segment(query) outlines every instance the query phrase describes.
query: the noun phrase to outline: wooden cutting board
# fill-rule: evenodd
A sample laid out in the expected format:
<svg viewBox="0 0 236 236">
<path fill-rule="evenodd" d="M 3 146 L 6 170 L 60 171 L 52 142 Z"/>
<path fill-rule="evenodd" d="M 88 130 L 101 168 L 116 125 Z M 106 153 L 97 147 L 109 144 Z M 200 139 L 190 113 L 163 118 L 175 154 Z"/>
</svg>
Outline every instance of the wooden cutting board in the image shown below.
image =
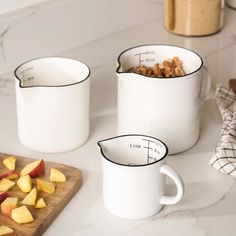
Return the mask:
<svg viewBox="0 0 236 236">
<path fill-rule="evenodd" d="M 52 194 L 40 192 L 38 193 L 38 197 L 43 197 L 48 207 L 40 209 L 36 209 L 33 207 L 27 206 L 31 213 L 34 218 L 33 222 L 25 224 L 19 224 L 15 223 L 12 219 L 4 215 L 0 211 L 0 225 L 5 225 L 11 227 L 15 232 L 9 235 L 14 236 L 40 236 L 49 226 L 58 215 L 61 211 L 80 188 L 82 181 L 82 174 L 80 170 L 76 168 L 61 164 L 57 163 L 47 162 L 45 160 L 46 169 L 45 173 L 39 177 L 43 179 L 49 180 L 50 171 L 51 167 L 55 168 L 63 172 L 67 179 L 67 183 L 58 183 L 56 187 L 56 192 Z M 35 161 L 35 159 L 17 156 L 13 155 L 17 158 L 16 166 L 16 170 L 20 170 L 27 164 L 31 162 Z M 10 197 L 18 197 L 20 202 L 26 195 L 20 191 L 17 186 L 14 186 L 8 193 Z M 2 160 L 11 155 L 0 153 L 0 165 L 2 170 Z M 35 181 L 33 179 L 33 184 Z"/>
</svg>

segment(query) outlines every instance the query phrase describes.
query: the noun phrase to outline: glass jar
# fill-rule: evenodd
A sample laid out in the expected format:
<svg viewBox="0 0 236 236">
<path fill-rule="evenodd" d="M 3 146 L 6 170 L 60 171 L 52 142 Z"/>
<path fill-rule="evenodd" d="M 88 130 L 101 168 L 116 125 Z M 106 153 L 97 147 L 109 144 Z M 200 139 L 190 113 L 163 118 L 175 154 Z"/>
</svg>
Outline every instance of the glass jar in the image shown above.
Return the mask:
<svg viewBox="0 0 236 236">
<path fill-rule="evenodd" d="M 165 15 L 164 24 L 167 30 L 173 33 L 185 36 L 201 36 L 213 34 L 217 32 L 222 28 L 223 24 L 223 12 L 224 0 L 165 0 Z"/>
</svg>

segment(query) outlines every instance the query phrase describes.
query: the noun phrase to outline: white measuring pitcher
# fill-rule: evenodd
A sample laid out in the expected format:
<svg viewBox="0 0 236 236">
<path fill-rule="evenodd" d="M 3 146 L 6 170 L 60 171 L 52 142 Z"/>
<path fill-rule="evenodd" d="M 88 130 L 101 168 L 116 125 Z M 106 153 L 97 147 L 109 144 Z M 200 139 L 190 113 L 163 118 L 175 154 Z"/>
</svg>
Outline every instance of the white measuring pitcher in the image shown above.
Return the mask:
<svg viewBox="0 0 236 236">
<path fill-rule="evenodd" d="M 31 149 L 42 152 L 64 152 L 76 148 L 86 141 L 89 133 L 89 80 L 90 70 L 88 66 L 76 60 L 65 58 L 49 57 L 43 58 L 35 59 L 22 64 L 15 71 L 16 99 L 18 132 L 19 138 L 22 144 Z"/>
<path fill-rule="evenodd" d="M 161 141 L 153 137 L 142 135 L 123 135 L 103 140 L 98 142 L 102 157 L 103 185 L 103 196 L 105 208 L 113 214 L 119 217 L 127 219 L 140 219 L 152 216 L 161 210 L 164 205 L 168 205 L 175 204 L 181 200 L 184 192 L 184 185 L 180 176 L 170 167 L 166 163 L 166 159 L 168 152 L 167 146 Z M 165 179 L 165 174 L 173 180 L 177 187 L 177 194 L 174 196 L 165 196 L 165 190 L 166 186 Z"/>
<path fill-rule="evenodd" d="M 200 116 L 199 112 L 200 102 L 210 89 L 210 78 L 206 72 L 205 80 L 202 80 L 202 76 L 203 60 L 198 54 L 190 50 L 176 46 L 166 45 L 145 45 L 128 49 L 120 54 L 118 61 L 117 75 L 118 79 L 118 135 L 126 134 L 139 133 L 148 135 L 159 138 L 168 145 L 170 154 L 181 152 L 191 147 L 197 141 L 199 136 Z M 160 63 L 177 55 L 183 62 L 183 67 L 186 73 L 184 76 L 171 78 L 155 78 L 141 75 L 128 71 L 132 68 L 141 65 L 151 67 L 156 63 Z"/>
</svg>

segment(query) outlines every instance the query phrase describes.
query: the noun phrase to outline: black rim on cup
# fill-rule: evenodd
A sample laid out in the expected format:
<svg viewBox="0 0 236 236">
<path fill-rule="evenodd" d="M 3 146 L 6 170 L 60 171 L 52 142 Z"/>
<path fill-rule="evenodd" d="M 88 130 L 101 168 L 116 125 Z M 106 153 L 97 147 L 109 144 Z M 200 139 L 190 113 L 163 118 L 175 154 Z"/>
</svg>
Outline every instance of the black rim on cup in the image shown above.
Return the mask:
<svg viewBox="0 0 236 236">
<path fill-rule="evenodd" d="M 101 153 L 103 157 L 104 158 L 108 161 L 114 164 L 126 167 L 132 167 L 130 168 L 136 167 L 140 167 L 149 166 L 157 163 L 161 161 L 167 157 L 168 153 L 168 148 L 166 144 L 162 141 L 158 139 L 151 136 L 136 134 L 128 134 L 124 135 L 121 135 L 117 136 L 102 140 L 97 142 L 97 145 L 100 149 Z M 114 161 L 107 157 L 104 153 L 102 147 L 100 143 L 107 141 L 108 141 L 119 138 L 125 137 L 129 137 L 131 136 L 140 137 L 149 138 L 153 139 L 161 143 L 165 149 L 165 151 L 162 157 L 159 159 L 150 163 L 144 164 L 132 165 L 124 164 L 117 162 Z"/>
<path fill-rule="evenodd" d="M 15 78 L 19 81 L 19 86 L 22 88 L 26 88 L 43 87 L 66 87 L 82 83 L 83 82 L 88 79 L 91 73 L 91 71 L 89 67 L 86 63 L 70 58 L 62 57 L 40 57 L 38 58 L 32 59 L 25 62 L 21 64 L 14 70 L 14 74 Z M 38 85 L 22 86 L 22 82 L 18 75 L 18 71 L 22 66 L 27 64 L 28 63 L 33 62 L 38 60 L 42 60 L 43 59 L 57 59 L 68 60 L 81 63 L 82 64 L 88 69 L 88 73 L 86 77 L 84 79 L 74 83 L 70 83 L 61 85 Z"/>
<path fill-rule="evenodd" d="M 191 72 L 181 76 L 176 77 L 178 76 L 168 78 L 168 81 L 169 80 L 177 78 L 181 78 L 186 77 L 197 72 L 198 71 L 203 67 L 203 60 L 201 56 L 199 54 L 192 50 L 182 47 L 174 45 L 164 44 L 148 44 L 144 45 L 141 45 L 132 47 L 125 50 L 120 53 L 117 59 L 118 65 L 116 72 L 117 74 L 132 73 L 136 74 L 137 73 L 131 72 L 121 72 L 119 71 L 121 67 L 121 59 L 122 55 L 128 51 L 132 50 L 132 49 L 152 46 L 156 47 L 163 46 L 183 49 L 190 52 L 194 54 L 199 58 L 201 62 L 199 68 Z M 137 75 L 139 75 L 144 77 L 153 78 L 151 79 L 156 79 L 156 78 L 146 75 L 145 76 L 140 74 Z M 167 79 L 166 77 L 158 77 L 158 79 Z"/>
</svg>

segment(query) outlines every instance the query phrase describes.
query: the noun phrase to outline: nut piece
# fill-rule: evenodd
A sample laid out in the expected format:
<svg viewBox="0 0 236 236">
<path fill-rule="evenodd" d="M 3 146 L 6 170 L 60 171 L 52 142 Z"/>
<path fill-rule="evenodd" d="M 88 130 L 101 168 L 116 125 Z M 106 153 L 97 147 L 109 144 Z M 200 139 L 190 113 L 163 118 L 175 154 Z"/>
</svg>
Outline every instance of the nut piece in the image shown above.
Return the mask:
<svg viewBox="0 0 236 236">
<path fill-rule="evenodd" d="M 174 64 L 178 67 L 182 68 L 183 64 L 183 61 L 179 59 L 180 58 L 176 56 L 174 57 L 173 58 Z"/>
<path fill-rule="evenodd" d="M 141 67 L 137 67 L 136 72 L 137 73 L 143 75 L 147 75 L 147 67 L 144 65 L 139 66 Z"/>
<path fill-rule="evenodd" d="M 153 69 L 153 75 L 156 77 L 162 77 L 162 71 L 163 67 L 161 70 L 160 65 L 159 63 L 156 63 L 153 67 L 152 71 Z"/>
<path fill-rule="evenodd" d="M 184 74 L 184 72 L 182 68 L 178 67 L 176 67 L 175 70 L 175 75 L 178 76 L 183 76 Z"/>
</svg>

